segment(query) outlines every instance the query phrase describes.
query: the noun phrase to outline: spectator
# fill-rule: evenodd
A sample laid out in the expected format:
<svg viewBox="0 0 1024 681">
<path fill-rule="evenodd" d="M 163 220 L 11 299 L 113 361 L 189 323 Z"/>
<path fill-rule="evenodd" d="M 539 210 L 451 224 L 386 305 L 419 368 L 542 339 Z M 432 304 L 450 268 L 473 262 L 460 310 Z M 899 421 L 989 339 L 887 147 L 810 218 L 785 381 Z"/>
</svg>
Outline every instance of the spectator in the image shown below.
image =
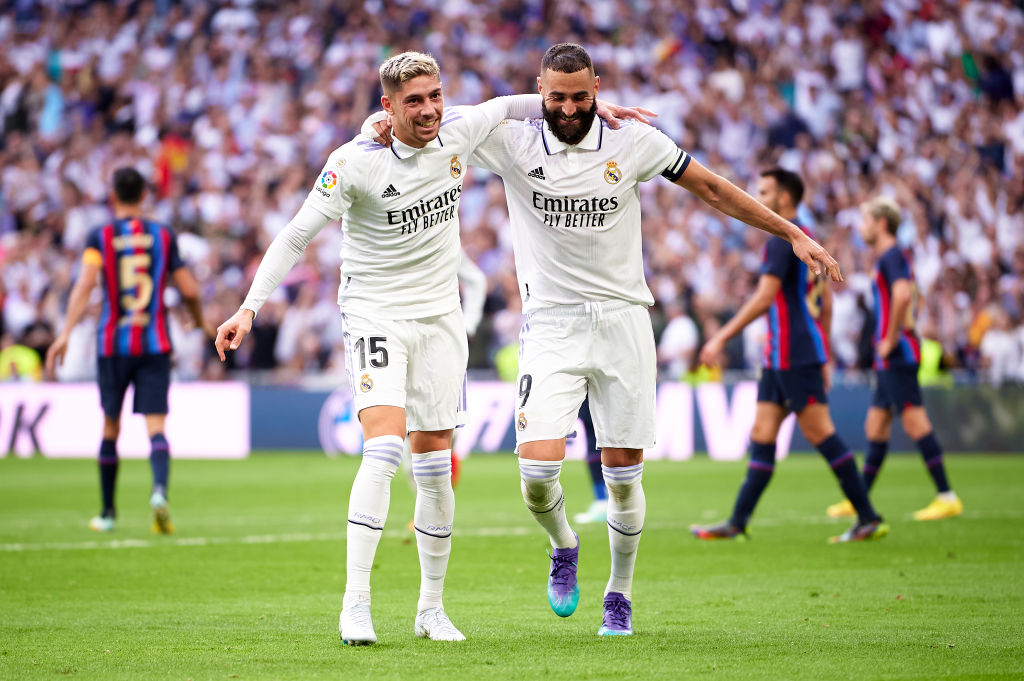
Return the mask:
<svg viewBox="0 0 1024 681">
<path fill-rule="evenodd" d="M 12 335 L 60 321 L 61 305 L 45 296 L 50 278 L 72 270 L 84 231 L 108 218 L 104 187 L 112 167 L 132 164 L 154 183 L 153 212 L 180 233 L 183 254 L 203 282 L 204 302 L 231 314 L 265 247 L 304 198 L 326 153 L 354 135 L 364 117 L 379 106 L 376 73 L 382 50 L 431 49 L 440 60 L 448 104 L 473 103 L 500 93 L 534 91 L 538 53 L 552 43 L 579 39 L 593 53 L 608 98 L 658 110 L 657 124 L 709 168 L 749 187 L 762 169 L 776 163 L 800 173 L 809 187 L 806 219 L 842 263 L 849 282 L 869 276 L 871 265 L 854 230 L 861 200 L 880 193 L 894 194 L 907 209 L 901 244 L 915 251 L 922 316 L 932 322 L 945 355 L 962 366 L 974 363 L 989 306 L 1008 310 L 1013 333 L 1024 333 L 1024 26 L 1024 12 L 1014 0 L 971 0 L 757 3 L 710 3 L 699 0 L 652 0 L 642 3 L 527 2 L 519 12 L 489 0 L 403 4 L 229 2 L 115 3 L 81 0 L 56 11 L 45 2 L 0 28 L 0 262 L 3 328 Z M 649 280 L 662 304 L 694 291 L 697 334 L 742 302 L 759 267 L 760 241 L 686 196 L 653 183 L 643 185 L 645 264 Z M 502 185 L 487 173 L 472 171 L 462 201 L 463 246 L 488 277 L 488 300 L 473 360 L 492 365 L 498 348 L 514 346 L 520 315 Z M 293 367 L 304 372 L 332 371 L 343 354 L 332 311 L 334 281 L 317 281 L 310 292 L 295 281 L 256 321 L 256 343 L 232 360 L 234 369 Z M 836 319 L 834 339 L 841 364 L 856 364 L 858 324 L 867 324 L 874 308 L 870 296 L 843 292 L 853 319 Z M 189 375 L 217 375 L 201 344 L 179 342 L 179 369 Z M 326 229 L 310 252 L 321 272 L 339 265 L 338 230 Z M 734 360 L 751 370 L 758 356 L 756 328 Z"/>
</svg>

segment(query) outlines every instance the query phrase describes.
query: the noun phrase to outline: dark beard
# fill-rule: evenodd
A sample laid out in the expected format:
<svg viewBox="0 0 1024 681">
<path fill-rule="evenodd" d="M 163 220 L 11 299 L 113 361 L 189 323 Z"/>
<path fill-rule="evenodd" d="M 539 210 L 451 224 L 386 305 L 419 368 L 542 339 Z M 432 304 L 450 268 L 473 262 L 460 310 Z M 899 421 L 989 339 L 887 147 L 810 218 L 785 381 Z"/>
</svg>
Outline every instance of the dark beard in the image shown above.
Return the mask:
<svg viewBox="0 0 1024 681">
<path fill-rule="evenodd" d="M 578 110 L 577 118 L 580 122 L 579 127 L 574 129 L 565 129 L 560 108 L 552 111 L 545 106 L 543 110 L 544 119 L 552 133 L 558 140 L 567 145 L 575 145 L 581 142 L 588 133 L 596 116 L 597 107 L 596 99 L 588 111 Z"/>
</svg>

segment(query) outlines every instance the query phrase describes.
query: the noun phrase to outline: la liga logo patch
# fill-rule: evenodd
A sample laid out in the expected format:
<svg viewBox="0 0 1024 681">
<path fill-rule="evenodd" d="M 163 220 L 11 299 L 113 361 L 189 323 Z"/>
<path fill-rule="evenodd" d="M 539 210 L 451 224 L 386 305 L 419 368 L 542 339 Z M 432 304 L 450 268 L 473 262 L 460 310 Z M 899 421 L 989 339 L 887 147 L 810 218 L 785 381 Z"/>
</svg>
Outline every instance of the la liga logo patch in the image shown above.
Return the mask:
<svg viewBox="0 0 1024 681">
<path fill-rule="evenodd" d="M 331 190 L 337 185 L 337 175 L 334 171 L 328 170 L 321 175 L 321 185 L 324 189 Z"/>
</svg>

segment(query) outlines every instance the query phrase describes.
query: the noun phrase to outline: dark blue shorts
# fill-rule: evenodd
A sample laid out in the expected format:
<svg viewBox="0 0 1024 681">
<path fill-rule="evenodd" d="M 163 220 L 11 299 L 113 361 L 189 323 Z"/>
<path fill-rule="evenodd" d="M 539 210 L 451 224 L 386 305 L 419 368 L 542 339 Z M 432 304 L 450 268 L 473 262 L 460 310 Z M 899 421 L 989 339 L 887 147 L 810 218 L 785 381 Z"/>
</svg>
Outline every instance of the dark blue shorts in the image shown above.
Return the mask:
<svg viewBox="0 0 1024 681">
<path fill-rule="evenodd" d="M 827 397 L 821 365 L 811 365 L 783 370 L 764 368 L 758 384 L 757 401 L 777 404 L 797 414 L 810 404 L 827 404 Z"/>
<path fill-rule="evenodd" d="M 895 367 L 876 371 L 876 383 L 871 406 L 888 410 L 894 407 L 899 415 L 910 406 L 923 406 L 923 400 L 918 377 L 918 366 Z"/>
<path fill-rule="evenodd" d="M 168 394 L 170 379 L 170 355 L 165 353 L 153 355 L 98 357 L 98 380 L 102 407 L 105 415 L 113 419 L 119 419 L 126 391 L 129 385 L 134 385 L 133 412 L 141 414 L 166 414 L 168 410 Z"/>
</svg>

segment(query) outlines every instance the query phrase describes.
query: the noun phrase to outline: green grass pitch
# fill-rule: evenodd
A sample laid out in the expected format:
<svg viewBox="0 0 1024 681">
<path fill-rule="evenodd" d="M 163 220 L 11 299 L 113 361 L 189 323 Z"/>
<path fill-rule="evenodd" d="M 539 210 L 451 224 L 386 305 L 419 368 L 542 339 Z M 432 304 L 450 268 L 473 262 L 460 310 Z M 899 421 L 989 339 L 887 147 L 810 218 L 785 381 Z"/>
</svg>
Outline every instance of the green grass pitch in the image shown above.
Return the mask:
<svg viewBox="0 0 1024 681">
<path fill-rule="evenodd" d="M 514 459 L 509 455 L 469 457 L 457 492 L 456 531 L 446 590 L 445 607 L 469 641 L 447 645 L 418 639 L 411 633 L 419 579 L 415 543 L 406 526 L 412 514 L 412 494 L 401 471 L 393 484 L 390 518 L 375 561 L 373 613 L 379 644 L 365 649 L 341 646 L 336 626 L 344 582 L 344 540 L 347 497 L 358 460 L 309 454 L 262 455 L 240 462 L 175 461 L 172 470 L 172 513 L 179 532 L 171 537 L 151 536 L 147 506 L 149 473 L 146 461 L 122 462 L 119 490 L 119 525 L 114 535 L 93 535 L 85 524 L 99 504 L 95 462 L 0 459 L 0 679 L 265 680 L 356 679 L 1024 679 L 1024 456 L 947 456 L 949 476 L 967 505 L 964 517 L 932 523 L 913 523 L 909 514 L 929 501 L 934 491 L 918 456 L 890 456 L 873 498 L 891 525 L 891 535 L 880 542 L 830 546 L 826 539 L 847 526 L 823 518 L 824 506 L 839 499 L 837 486 L 819 456 L 799 455 L 781 463 L 751 526 L 752 542 L 700 543 L 687 534 L 689 523 L 723 519 L 745 471 L 743 463 L 649 462 L 644 475 L 648 509 L 633 594 L 635 637 L 599 639 L 600 605 L 609 565 L 606 527 L 581 525 L 581 605 L 573 617 L 560 620 L 545 602 L 546 540 L 523 507 Z M 562 475 L 570 513 L 582 510 L 590 499 L 584 464 L 567 461 Z"/>
</svg>

